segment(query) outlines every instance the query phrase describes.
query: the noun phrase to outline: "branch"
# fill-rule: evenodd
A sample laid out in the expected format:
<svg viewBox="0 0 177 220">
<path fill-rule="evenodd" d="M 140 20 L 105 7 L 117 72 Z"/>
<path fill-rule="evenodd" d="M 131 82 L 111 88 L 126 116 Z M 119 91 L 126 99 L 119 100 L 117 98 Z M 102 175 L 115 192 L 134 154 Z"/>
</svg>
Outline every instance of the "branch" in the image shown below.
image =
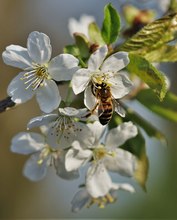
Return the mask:
<svg viewBox="0 0 177 220">
<path fill-rule="evenodd" d="M 10 109 L 16 105 L 16 103 L 14 103 L 11 99 L 11 97 L 9 97 L 5 98 L 5 99 L 0 101 L 0 113 L 5 112 L 5 111 Z"/>
</svg>

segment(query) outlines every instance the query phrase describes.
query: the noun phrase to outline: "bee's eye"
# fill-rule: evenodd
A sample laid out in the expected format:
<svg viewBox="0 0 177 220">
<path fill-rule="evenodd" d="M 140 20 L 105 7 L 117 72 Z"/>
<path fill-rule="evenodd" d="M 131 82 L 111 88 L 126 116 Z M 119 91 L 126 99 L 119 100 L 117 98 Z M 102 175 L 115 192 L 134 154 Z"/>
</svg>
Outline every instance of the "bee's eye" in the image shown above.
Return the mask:
<svg viewBox="0 0 177 220">
<path fill-rule="evenodd" d="M 97 82 L 95 85 L 96 88 L 99 88 L 100 86 L 99 82 L 98 84 Z"/>
<path fill-rule="evenodd" d="M 102 87 L 106 87 L 106 83 L 102 83 Z"/>
</svg>

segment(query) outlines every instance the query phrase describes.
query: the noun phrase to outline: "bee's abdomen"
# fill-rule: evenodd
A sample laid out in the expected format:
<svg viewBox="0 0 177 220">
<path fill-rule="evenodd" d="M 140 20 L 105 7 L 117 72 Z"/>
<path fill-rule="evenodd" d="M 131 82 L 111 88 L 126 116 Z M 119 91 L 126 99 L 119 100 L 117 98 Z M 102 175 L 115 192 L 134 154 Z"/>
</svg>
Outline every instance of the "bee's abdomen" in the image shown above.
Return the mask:
<svg viewBox="0 0 177 220">
<path fill-rule="evenodd" d="M 110 120 L 112 117 L 113 111 L 113 107 L 111 102 L 102 102 L 102 106 L 104 110 L 103 113 L 99 116 L 99 120 L 102 125 L 106 125 Z"/>
</svg>

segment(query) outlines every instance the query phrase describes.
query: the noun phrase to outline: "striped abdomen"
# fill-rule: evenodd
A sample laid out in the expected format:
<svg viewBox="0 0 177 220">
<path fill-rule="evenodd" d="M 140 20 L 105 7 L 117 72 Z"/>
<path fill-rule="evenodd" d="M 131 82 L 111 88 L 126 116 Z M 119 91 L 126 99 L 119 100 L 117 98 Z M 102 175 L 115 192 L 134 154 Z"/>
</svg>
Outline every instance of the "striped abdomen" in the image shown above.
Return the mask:
<svg viewBox="0 0 177 220">
<path fill-rule="evenodd" d="M 99 120 L 102 125 L 106 125 L 110 120 L 112 118 L 113 110 L 113 105 L 112 100 L 110 97 L 109 99 L 104 101 L 105 100 L 101 100 L 101 102 L 99 106 L 98 107 L 98 112 Z"/>
</svg>

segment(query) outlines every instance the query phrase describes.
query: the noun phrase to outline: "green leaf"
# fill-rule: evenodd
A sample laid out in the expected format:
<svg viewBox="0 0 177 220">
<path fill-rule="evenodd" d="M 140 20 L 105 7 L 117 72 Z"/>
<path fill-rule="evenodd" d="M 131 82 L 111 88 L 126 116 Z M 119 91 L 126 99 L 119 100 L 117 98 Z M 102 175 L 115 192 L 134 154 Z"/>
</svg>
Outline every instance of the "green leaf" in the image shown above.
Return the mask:
<svg viewBox="0 0 177 220">
<path fill-rule="evenodd" d="M 142 117 L 132 110 L 133 109 L 128 108 L 127 107 L 126 112 L 125 120 L 131 121 L 140 126 L 146 133 L 149 137 L 154 137 L 161 141 L 161 142 L 166 143 L 167 143 L 167 141 L 164 135 L 165 134 L 163 134 L 148 121 L 147 121 Z"/>
<path fill-rule="evenodd" d="M 108 44 L 108 45 L 116 41 L 120 30 L 120 18 L 116 10 L 111 4 L 107 4 L 104 9 L 104 19 L 101 32 L 103 38 L 106 44 Z"/>
<path fill-rule="evenodd" d="M 129 39 L 123 44 L 119 48 L 119 50 L 135 52 L 142 55 L 145 55 L 146 53 L 156 49 L 159 48 L 166 43 L 175 39 L 176 39 L 177 35 L 177 13 L 174 13 L 167 16 L 161 18 L 151 23 L 150 23 L 143 28 L 131 38 Z"/>
<path fill-rule="evenodd" d="M 145 89 L 138 93 L 138 94 L 136 97 L 138 101 L 149 109 L 153 112 L 164 118 L 174 122 L 177 122 L 177 96 L 174 94 L 170 92 L 167 92 L 167 93 L 163 101 L 164 102 L 160 102 L 150 89 Z"/>
<path fill-rule="evenodd" d="M 79 33 L 75 33 L 74 36 L 76 44 L 79 49 L 80 53 L 80 57 L 86 59 L 90 56 L 89 48 L 89 44 L 88 40 L 84 34 Z"/>
<path fill-rule="evenodd" d="M 167 92 L 166 79 L 163 73 L 158 70 L 148 61 L 144 58 L 138 55 L 131 53 L 129 55 L 130 61 L 129 65 L 127 67 L 128 71 L 135 74 L 139 76 L 141 80 L 142 80 L 156 93 L 160 100 L 161 102 L 165 96 L 166 92 Z"/>
<path fill-rule="evenodd" d="M 97 44 L 101 46 L 105 44 L 105 43 L 102 37 L 101 32 L 99 28 L 95 22 L 91 22 L 93 23 L 90 23 L 88 30 L 90 39 L 92 43 L 93 43 Z"/>
<path fill-rule="evenodd" d="M 145 140 L 140 131 L 138 131 L 138 135 L 134 138 L 131 139 L 127 141 L 126 142 L 121 148 L 130 152 L 137 157 L 137 161 L 136 170 L 134 174 L 134 177 L 138 183 L 142 186 L 142 187 L 146 192 L 146 183 L 148 174 L 149 164 L 147 154 L 146 156 Z"/>
<path fill-rule="evenodd" d="M 156 50 L 154 50 L 146 54 L 145 57 L 148 61 L 153 62 L 176 62 L 177 60 L 177 44 L 172 46 L 168 45 L 165 45 L 160 48 Z"/>
<path fill-rule="evenodd" d="M 66 53 L 74 55 L 72 56 L 78 57 L 80 54 L 79 48 L 75 45 L 68 45 L 66 46 L 65 46 L 63 50 L 65 54 Z"/>
</svg>

